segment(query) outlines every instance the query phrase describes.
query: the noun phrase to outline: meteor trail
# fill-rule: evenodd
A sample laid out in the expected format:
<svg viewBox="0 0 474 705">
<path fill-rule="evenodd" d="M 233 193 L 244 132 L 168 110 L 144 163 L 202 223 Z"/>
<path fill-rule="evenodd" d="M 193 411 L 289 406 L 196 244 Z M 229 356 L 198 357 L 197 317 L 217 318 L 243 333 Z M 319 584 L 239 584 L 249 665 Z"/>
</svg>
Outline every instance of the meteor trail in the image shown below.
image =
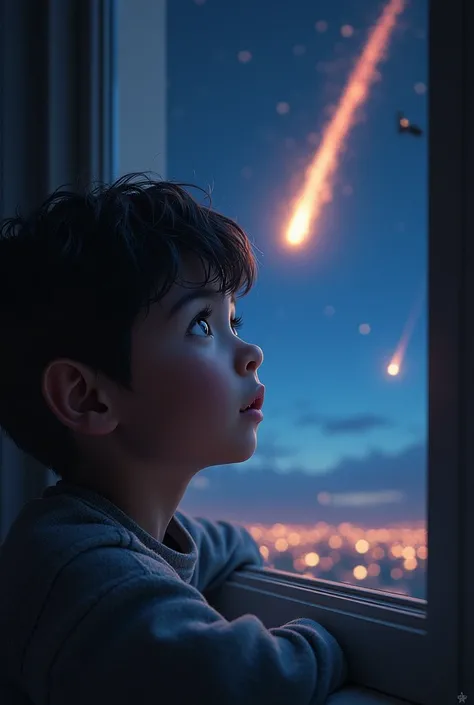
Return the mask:
<svg viewBox="0 0 474 705">
<path fill-rule="evenodd" d="M 397 376 L 399 373 L 404 359 L 407 347 L 418 319 L 421 313 L 425 295 L 425 288 L 424 285 L 414 304 L 404 328 L 395 352 L 393 355 L 387 368 L 387 373 L 392 376 Z"/>
<path fill-rule="evenodd" d="M 366 44 L 348 80 L 336 110 L 325 131 L 320 145 L 307 172 L 306 181 L 296 204 L 286 232 L 286 240 L 289 245 L 298 246 L 308 237 L 311 228 L 315 226 L 325 203 L 330 200 L 333 186 L 332 178 L 337 167 L 344 141 L 355 121 L 356 111 L 368 98 L 370 88 L 377 76 L 377 66 L 383 58 L 398 17 L 404 10 L 406 0 L 390 0 L 370 34 Z"/>
</svg>

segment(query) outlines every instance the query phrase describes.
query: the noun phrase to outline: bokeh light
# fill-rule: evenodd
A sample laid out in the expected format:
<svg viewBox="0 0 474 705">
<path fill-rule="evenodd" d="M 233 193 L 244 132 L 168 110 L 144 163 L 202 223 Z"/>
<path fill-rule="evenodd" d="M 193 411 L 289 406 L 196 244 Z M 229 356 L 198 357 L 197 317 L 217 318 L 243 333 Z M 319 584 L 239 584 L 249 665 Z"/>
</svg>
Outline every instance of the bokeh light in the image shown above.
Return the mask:
<svg viewBox="0 0 474 705">
<path fill-rule="evenodd" d="M 427 90 L 427 86 L 423 83 L 421 82 L 417 82 L 414 86 L 414 90 L 417 94 L 421 95 L 425 94 Z"/>
<path fill-rule="evenodd" d="M 351 37 L 354 33 L 354 28 L 350 25 L 343 25 L 341 28 L 340 32 L 342 37 L 347 38 Z"/>
<path fill-rule="evenodd" d="M 290 112 L 290 106 L 287 102 L 281 101 L 283 102 L 278 102 L 276 106 L 276 112 L 281 115 L 282 115 L 286 114 Z"/>
<path fill-rule="evenodd" d="M 237 57 L 239 62 L 244 64 L 250 62 L 252 58 L 252 54 L 250 51 L 246 50 L 242 50 L 238 52 Z"/>
</svg>

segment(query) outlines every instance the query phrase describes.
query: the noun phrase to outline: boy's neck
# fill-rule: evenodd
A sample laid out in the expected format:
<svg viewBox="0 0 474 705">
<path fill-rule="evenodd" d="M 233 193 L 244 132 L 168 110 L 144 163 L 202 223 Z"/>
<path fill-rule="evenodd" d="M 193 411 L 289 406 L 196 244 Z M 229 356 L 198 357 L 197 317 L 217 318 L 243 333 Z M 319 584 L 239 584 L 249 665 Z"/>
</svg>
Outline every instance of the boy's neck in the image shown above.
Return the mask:
<svg viewBox="0 0 474 705">
<path fill-rule="evenodd" d="M 94 491 L 101 495 L 117 506 L 143 529 L 159 542 L 163 542 L 168 526 L 186 490 L 192 475 L 188 479 L 180 480 L 178 472 L 174 474 L 172 468 L 160 473 L 155 467 L 153 473 L 138 472 L 128 473 L 115 473 L 113 478 L 104 475 L 103 470 L 99 473 L 80 473 L 71 481 L 78 485 Z M 174 479 L 174 484 L 170 487 L 170 478 Z M 159 483 L 161 478 L 165 478 L 164 482 Z"/>
</svg>

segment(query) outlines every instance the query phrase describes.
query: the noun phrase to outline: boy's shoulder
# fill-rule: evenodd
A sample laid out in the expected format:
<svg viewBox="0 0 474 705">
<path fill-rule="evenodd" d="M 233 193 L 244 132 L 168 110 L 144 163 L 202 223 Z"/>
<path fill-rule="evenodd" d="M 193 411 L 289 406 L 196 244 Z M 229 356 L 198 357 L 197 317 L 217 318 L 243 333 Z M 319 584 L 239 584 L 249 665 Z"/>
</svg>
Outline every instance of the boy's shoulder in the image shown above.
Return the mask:
<svg viewBox="0 0 474 705">
<path fill-rule="evenodd" d="M 21 679 L 19 669 L 28 650 L 45 663 L 53 661 L 54 652 L 88 613 L 129 581 L 152 582 L 154 586 L 188 582 L 193 572 L 196 560 L 192 540 L 188 554 L 178 554 L 162 544 L 152 548 L 152 536 L 149 547 L 129 528 L 96 504 L 84 498 L 66 494 L 52 495 L 32 500 L 25 505 L 12 525 L 0 549 L 0 652 L 8 652 L 7 663 L 0 664 L 0 682 L 4 671 L 15 678 Z M 187 531 L 173 518 L 175 534 L 179 539 L 180 531 L 187 537 Z M 173 554 L 181 558 L 181 564 L 173 565 Z"/>
<path fill-rule="evenodd" d="M 41 498 L 32 500 L 25 505 L 12 525 L 0 550 L 0 596 L 4 583 L 15 583 L 15 592 L 33 585 L 43 593 L 49 590 L 57 575 L 74 564 L 81 564 L 83 569 L 87 566 L 89 576 L 97 582 L 97 572 L 104 573 L 109 581 L 135 570 L 173 570 L 167 560 L 167 549 L 163 545 L 163 555 L 159 555 L 161 546 L 151 538 L 147 542 L 146 531 L 140 537 L 125 523 L 120 521 L 98 503 L 89 500 L 87 496 L 76 496 L 65 493 L 57 494 L 45 492 Z"/>
<path fill-rule="evenodd" d="M 167 559 L 166 552 L 175 553 L 163 545 L 161 554 L 144 543 L 128 528 L 98 506 L 81 497 L 54 494 L 27 502 L 12 525 L 0 549 L 0 651 L 4 652 L 8 642 L 8 664 L 0 665 L 0 681 L 4 666 L 9 674 L 17 673 L 25 649 L 32 647 L 34 653 L 43 653 L 45 659 L 53 658 L 53 650 L 73 630 L 75 625 L 103 598 L 133 578 L 160 581 L 164 584 L 184 580 L 182 572 Z M 195 558 L 191 547 L 190 553 L 182 557 L 190 575 L 193 569 Z"/>
</svg>

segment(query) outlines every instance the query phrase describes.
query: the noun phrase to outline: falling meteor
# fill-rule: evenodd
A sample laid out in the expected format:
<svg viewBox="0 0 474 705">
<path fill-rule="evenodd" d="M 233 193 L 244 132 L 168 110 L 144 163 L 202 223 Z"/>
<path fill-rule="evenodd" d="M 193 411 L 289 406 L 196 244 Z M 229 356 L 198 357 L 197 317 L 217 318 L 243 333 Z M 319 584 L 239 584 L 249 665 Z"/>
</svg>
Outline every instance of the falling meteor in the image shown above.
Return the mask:
<svg viewBox="0 0 474 705">
<path fill-rule="evenodd" d="M 316 224 L 325 203 L 331 200 L 332 178 L 337 167 L 340 154 L 345 140 L 356 119 L 356 111 L 368 98 L 370 87 L 377 77 L 377 66 L 383 58 L 398 17 L 404 10 L 406 0 L 389 0 L 380 18 L 374 27 L 348 81 L 333 117 L 326 128 L 322 141 L 307 172 L 306 180 L 300 196 L 297 200 L 286 234 L 286 242 L 293 246 L 299 246 L 307 237 L 311 228 Z"/>
<path fill-rule="evenodd" d="M 408 344 L 412 335 L 416 324 L 421 312 L 425 297 L 425 287 L 423 286 L 411 311 L 394 354 L 393 355 L 387 368 L 387 373 L 391 376 L 397 376 L 400 372 Z"/>
</svg>

